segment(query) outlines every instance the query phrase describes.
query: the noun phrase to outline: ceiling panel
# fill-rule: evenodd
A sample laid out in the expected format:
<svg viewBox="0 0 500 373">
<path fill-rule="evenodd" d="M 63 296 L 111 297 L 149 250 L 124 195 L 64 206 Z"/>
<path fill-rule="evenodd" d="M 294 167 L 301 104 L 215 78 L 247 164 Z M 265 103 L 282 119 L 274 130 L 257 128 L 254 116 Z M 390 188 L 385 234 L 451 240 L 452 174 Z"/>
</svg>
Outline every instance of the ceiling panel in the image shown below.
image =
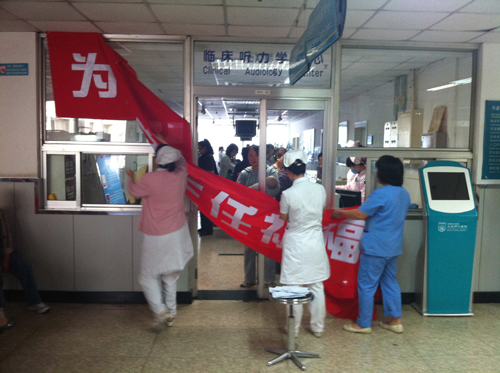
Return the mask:
<svg viewBox="0 0 500 373">
<path fill-rule="evenodd" d="M 94 25 L 90 22 L 86 21 L 76 21 L 72 22 L 56 21 L 30 21 L 30 25 L 31 24 L 41 30 L 48 30 L 58 32 L 95 32 L 99 33 L 105 30 L 100 29 Z"/>
<path fill-rule="evenodd" d="M 28 23 L 23 21 L 9 20 L 2 20 L 0 23 L 0 32 L 34 32 L 41 31 Z"/>
<path fill-rule="evenodd" d="M 476 13 L 482 13 L 487 14 L 496 13 L 500 13 L 500 1 L 496 0 L 475 0 L 474 2 L 466 6 L 459 10 L 459 12 Z"/>
<path fill-rule="evenodd" d="M 384 10 L 414 11 L 435 12 L 452 12 L 457 10 L 465 5 L 472 0 L 391 0 L 388 5 L 384 6 Z"/>
<path fill-rule="evenodd" d="M 300 13 L 299 18 L 298 16 L 297 26 L 302 27 L 307 27 L 308 22 L 313 9 L 306 9 L 301 12 Z"/>
<path fill-rule="evenodd" d="M 353 39 L 374 40 L 405 40 L 409 39 L 414 36 L 420 31 L 416 30 L 393 30 L 371 29 L 360 29 L 350 37 Z"/>
<path fill-rule="evenodd" d="M 129 34 L 127 33 L 138 34 L 153 35 L 164 34 L 163 30 L 160 27 L 157 23 L 133 22 L 96 22 L 96 26 L 103 30 L 104 33 L 117 34 Z"/>
<path fill-rule="evenodd" d="M 483 34 L 482 32 L 469 32 L 465 31 L 461 32 L 441 31 L 435 31 L 427 30 L 429 31 L 424 31 L 420 34 L 415 36 L 410 40 L 419 41 L 444 42 L 466 42 Z"/>
<path fill-rule="evenodd" d="M 2 9 L 0 9 L 0 20 L 16 20 L 19 18 L 14 15 Z"/>
<path fill-rule="evenodd" d="M 223 4 L 223 0 L 147 0 L 147 2 L 151 4 L 156 3 L 160 4 L 179 5 L 221 5 Z M 138 2 L 143 2 L 143 0 L 138 0 Z M 117 1 L 122 1 L 120 0 L 114 0 Z"/>
<path fill-rule="evenodd" d="M 32 2 L 4 1 L 0 3 L 4 9 L 18 17 L 27 20 L 70 21 L 76 21 L 85 20 L 85 18 L 75 10 L 72 6 L 67 3 L 57 2 Z"/>
<path fill-rule="evenodd" d="M 399 65 L 398 63 L 384 62 L 354 62 L 353 64 L 349 66 L 349 70 L 386 70 L 394 68 Z"/>
<path fill-rule="evenodd" d="M 127 4 L 105 3 L 73 3 L 76 8 L 92 21 L 103 21 L 116 22 L 121 21 L 144 22 L 154 22 L 155 20 L 145 5 L 141 4 Z"/>
<path fill-rule="evenodd" d="M 384 5 L 387 1 L 388 0 L 348 0 L 347 3 L 347 9 L 348 11 L 353 10 L 377 10 Z"/>
<path fill-rule="evenodd" d="M 431 26 L 449 15 L 451 13 L 405 12 L 380 11 L 362 27 L 387 29 L 389 24 L 391 29 L 416 29 L 421 30 Z"/>
<path fill-rule="evenodd" d="M 89 3 L 143 3 L 143 1 L 141 0 L 68 0 L 69 2 L 76 3 L 82 2 Z M 53 1 L 51 0 L 41 0 L 42 1 Z M 67 1 L 65 0 L 55 0 L 58 1 Z M 37 1 L 41 1 L 39 0 L 37 0 Z"/>
<path fill-rule="evenodd" d="M 299 14 L 299 9 L 286 9 L 264 8 L 229 7 L 227 7 L 227 21 L 229 25 L 258 26 L 293 26 Z"/>
<path fill-rule="evenodd" d="M 228 32 L 229 36 L 254 37 L 271 37 L 282 38 L 287 36 L 290 30 L 290 27 L 261 27 L 239 26 L 228 26 Z"/>
<path fill-rule="evenodd" d="M 476 39 L 471 40 L 471 42 L 484 43 L 500 43 L 500 32 L 488 32 L 490 33 L 486 33 Z"/>
<path fill-rule="evenodd" d="M 207 35 L 222 36 L 226 35 L 225 25 L 203 25 L 181 24 L 174 24 L 162 23 L 163 28 L 168 34 L 175 35 Z"/>
<path fill-rule="evenodd" d="M 494 29 L 492 28 L 500 27 L 500 16 L 497 14 L 467 14 L 462 13 L 458 14 L 454 14 L 430 28 L 433 30 L 442 30 L 465 31 L 476 31 Z"/>
<path fill-rule="evenodd" d="M 284 1 L 280 0 L 251 1 L 249 0 L 225 0 L 226 5 L 229 6 L 252 7 L 264 7 L 287 8 L 301 8 L 305 2 L 302 0 L 288 0 Z"/>
<path fill-rule="evenodd" d="M 151 4 L 151 8 L 158 19 L 163 23 L 182 24 L 199 24 L 203 25 L 220 24 L 224 24 L 224 15 L 222 6 L 192 6 L 170 5 Z"/>
<path fill-rule="evenodd" d="M 373 11 L 368 11 L 355 10 L 351 11 L 348 11 L 346 14 L 345 28 L 357 28 L 364 24 L 367 20 L 375 14 L 375 12 Z"/>
<path fill-rule="evenodd" d="M 300 38 L 304 32 L 306 28 L 307 27 L 292 27 L 290 31 L 290 32 L 289 36 L 292 38 Z M 345 35 L 345 31 L 344 29 L 344 33 Z"/>
</svg>

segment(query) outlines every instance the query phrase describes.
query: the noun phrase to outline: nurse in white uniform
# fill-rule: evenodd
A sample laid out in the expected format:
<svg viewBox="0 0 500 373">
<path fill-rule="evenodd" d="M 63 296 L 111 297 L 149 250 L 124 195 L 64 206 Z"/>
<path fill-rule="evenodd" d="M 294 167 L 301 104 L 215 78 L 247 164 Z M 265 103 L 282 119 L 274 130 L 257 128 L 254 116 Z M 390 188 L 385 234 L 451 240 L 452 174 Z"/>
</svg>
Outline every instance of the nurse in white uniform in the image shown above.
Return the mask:
<svg viewBox="0 0 500 373">
<path fill-rule="evenodd" d="M 326 193 L 323 186 L 312 182 L 304 177 L 307 159 L 307 155 L 302 151 L 290 151 L 285 154 L 284 164 L 287 169 L 288 175 L 293 182 L 293 186 L 283 192 L 280 203 L 280 217 L 288 223 L 283 240 L 283 251 L 281 275 L 280 282 L 289 285 L 301 285 L 309 288 L 314 295 L 314 300 L 309 304 L 311 315 L 310 327 L 314 335 L 319 338 L 323 332 L 325 315 L 326 314 L 323 281 L 327 280 L 330 276 L 329 262 L 325 247 L 322 229 L 322 217 L 326 202 Z M 296 320 L 295 333 L 296 337 L 299 331 L 302 314 L 302 305 L 296 305 L 293 310 Z"/>
</svg>

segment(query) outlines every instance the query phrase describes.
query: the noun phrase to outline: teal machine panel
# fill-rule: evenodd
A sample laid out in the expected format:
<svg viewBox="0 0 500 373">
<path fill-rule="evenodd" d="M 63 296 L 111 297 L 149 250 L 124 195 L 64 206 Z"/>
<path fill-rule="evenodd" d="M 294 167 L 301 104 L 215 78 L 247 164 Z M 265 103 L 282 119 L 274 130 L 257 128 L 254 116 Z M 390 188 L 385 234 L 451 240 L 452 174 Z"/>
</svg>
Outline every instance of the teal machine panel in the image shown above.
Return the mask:
<svg viewBox="0 0 500 373">
<path fill-rule="evenodd" d="M 472 316 L 472 278 L 477 222 L 477 213 L 472 186 L 472 181 L 469 169 L 456 162 L 446 161 L 433 161 L 420 169 L 420 181 L 424 211 L 424 244 L 418 256 L 419 265 L 417 282 L 418 288 L 416 301 L 413 305 L 423 316 Z"/>
</svg>

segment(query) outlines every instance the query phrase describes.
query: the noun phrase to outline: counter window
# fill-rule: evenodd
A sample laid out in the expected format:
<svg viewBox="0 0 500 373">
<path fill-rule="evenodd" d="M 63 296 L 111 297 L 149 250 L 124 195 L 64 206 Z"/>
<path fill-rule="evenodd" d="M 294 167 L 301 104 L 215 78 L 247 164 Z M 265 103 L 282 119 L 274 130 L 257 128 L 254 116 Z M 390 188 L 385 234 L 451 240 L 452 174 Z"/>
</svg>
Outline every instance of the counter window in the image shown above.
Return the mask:
<svg viewBox="0 0 500 373">
<path fill-rule="evenodd" d="M 140 200 L 136 199 L 127 193 L 127 185 L 128 177 L 125 172 L 125 168 L 130 168 L 135 174 L 135 179 L 138 180 L 148 171 L 148 155 L 127 155 L 105 154 L 81 154 L 81 161 L 82 187 L 82 205 L 97 204 L 117 205 L 134 204 L 140 204 Z"/>
</svg>

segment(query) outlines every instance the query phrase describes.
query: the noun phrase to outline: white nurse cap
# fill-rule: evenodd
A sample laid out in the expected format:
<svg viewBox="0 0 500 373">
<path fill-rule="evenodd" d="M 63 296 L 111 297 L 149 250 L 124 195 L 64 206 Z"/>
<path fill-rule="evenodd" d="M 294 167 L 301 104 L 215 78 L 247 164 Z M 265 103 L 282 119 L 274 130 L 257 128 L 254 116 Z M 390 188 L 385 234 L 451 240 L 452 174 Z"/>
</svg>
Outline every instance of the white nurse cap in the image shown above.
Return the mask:
<svg viewBox="0 0 500 373">
<path fill-rule="evenodd" d="M 302 161 L 302 162 L 306 164 L 308 162 L 308 158 L 306 154 L 303 150 L 296 150 L 294 151 L 289 151 L 285 153 L 283 162 L 285 167 L 289 167 L 292 164 L 298 159 Z"/>
</svg>

